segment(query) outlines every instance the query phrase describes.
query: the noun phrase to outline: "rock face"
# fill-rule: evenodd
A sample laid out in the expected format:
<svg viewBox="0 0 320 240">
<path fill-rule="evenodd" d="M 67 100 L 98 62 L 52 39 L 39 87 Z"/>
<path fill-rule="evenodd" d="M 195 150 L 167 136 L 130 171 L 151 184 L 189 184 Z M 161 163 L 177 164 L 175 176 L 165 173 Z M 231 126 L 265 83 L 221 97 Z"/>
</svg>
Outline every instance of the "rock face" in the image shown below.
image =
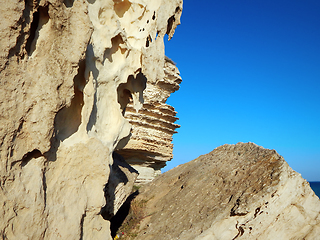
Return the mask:
<svg viewBox="0 0 320 240">
<path fill-rule="evenodd" d="M 146 200 L 145 218 L 141 223 L 136 239 L 211 239 L 319 239 L 320 233 L 320 201 L 311 189 L 307 181 L 289 167 L 285 160 L 273 150 L 268 150 L 251 143 L 239 143 L 235 145 L 224 145 L 207 154 L 200 157 L 188 163 L 179 166 L 163 174 L 150 183 L 142 187 L 136 201 Z"/>
<path fill-rule="evenodd" d="M 118 211 L 122 205 L 126 200 L 127 197 L 131 194 L 133 185 L 139 173 L 127 163 L 121 155 L 114 153 L 113 156 L 113 164 L 110 169 L 109 179 L 105 187 L 105 194 L 107 205 L 101 210 L 102 216 L 106 219 L 110 219 L 115 216 Z"/>
<path fill-rule="evenodd" d="M 133 108 L 133 104 L 132 100 L 127 106 L 125 116 L 133 126 L 132 131 L 132 135 L 127 145 L 122 149 L 118 151 L 126 160 L 129 164 L 139 171 L 139 175 L 137 179 L 136 184 L 149 182 L 154 179 L 155 176 L 161 174 L 161 169 L 166 165 L 166 161 L 171 160 L 173 156 L 172 154 L 173 148 L 172 139 L 172 135 L 177 132 L 174 130 L 180 126 L 174 123 L 178 119 L 175 117 L 176 113 L 173 107 L 167 104 L 166 101 L 170 94 L 178 90 L 181 79 L 179 71 L 173 62 L 168 58 L 166 58 L 164 68 L 165 75 L 163 79 L 155 79 L 149 82 L 144 92 L 144 103 L 140 111 L 138 112 Z"/>
<path fill-rule="evenodd" d="M 137 109 L 141 108 L 143 101 L 143 91 L 147 85 L 165 79 L 164 67 L 165 63 L 163 38 L 166 33 L 171 38 L 179 21 L 183 2 L 179 0 L 142 1 L 136 0 L 37 0 L 14 0 L 10 1 L 0 0 L 1 5 L 0 12 L 2 19 L 0 25 L 1 36 L 0 51 L 0 160 L 0 233 L 3 239 L 111 239 L 109 217 L 113 215 L 126 198 L 136 175 L 130 167 L 113 158 L 115 149 L 121 149 L 128 141 L 132 125 L 124 117 L 126 105 L 133 98 L 132 108 Z"/>
</svg>

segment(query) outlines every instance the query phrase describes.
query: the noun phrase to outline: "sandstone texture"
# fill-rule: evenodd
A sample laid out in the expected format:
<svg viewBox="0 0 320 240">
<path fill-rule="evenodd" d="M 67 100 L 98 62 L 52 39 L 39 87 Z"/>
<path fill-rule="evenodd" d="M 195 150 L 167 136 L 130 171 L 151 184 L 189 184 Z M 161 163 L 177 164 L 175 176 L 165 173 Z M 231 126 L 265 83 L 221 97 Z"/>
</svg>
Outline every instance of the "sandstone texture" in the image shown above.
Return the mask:
<svg viewBox="0 0 320 240">
<path fill-rule="evenodd" d="M 111 239 L 109 218 L 114 215 L 130 193 L 130 189 L 137 175 L 136 171 L 131 168 L 114 151 L 123 148 L 130 138 L 131 124 L 124 116 L 127 103 L 132 99 L 131 107 L 138 111 L 143 105 L 143 90 L 150 84 L 165 80 L 166 72 L 163 37 L 167 34 L 171 38 L 179 21 L 182 8 L 181 0 L 48 0 L 0 0 L 1 23 L 0 62 L 0 202 L 0 234 L 3 239 Z"/>
<path fill-rule="evenodd" d="M 165 59 L 164 72 L 165 74 L 163 79 L 155 79 L 155 81 L 149 81 L 144 92 L 144 103 L 140 111 L 138 113 L 133 107 L 133 103 L 131 100 L 126 109 L 125 117 L 132 125 L 132 135 L 127 145 L 122 149 L 118 151 L 125 159 L 129 164 L 139 171 L 139 175 L 136 182 L 137 184 L 151 182 L 155 176 L 161 174 L 161 168 L 166 167 L 166 162 L 171 160 L 173 156 L 172 154 L 173 148 L 172 139 L 172 135 L 177 132 L 174 130 L 180 126 L 174 123 L 177 119 L 176 114 L 173 107 L 167 104 L 166 101 L 171 93 L 178 90 L 181 79 L 180 74 L 174 62 L 166 57 Z"/>
<path fill-rule="evenodd" d="M 302 178 L 299 174 L 291 169 L 282 157 L 273 150 L 268 150 L 251 143 L 239 143 L 235 145 L 224 145 L 217 148 L 209 154 L 203 155 L 188 163 L 179 166 L 159 176 L 152 182 L 142 187 L 138 196 L 134 201 L 141 201 L 146 202 L 144 216 L 135 239 L 155 240 L 174 239 L 264 239 L 320 239 L 320 201 L 311 189 L 307 181 Z"/>
</svg>

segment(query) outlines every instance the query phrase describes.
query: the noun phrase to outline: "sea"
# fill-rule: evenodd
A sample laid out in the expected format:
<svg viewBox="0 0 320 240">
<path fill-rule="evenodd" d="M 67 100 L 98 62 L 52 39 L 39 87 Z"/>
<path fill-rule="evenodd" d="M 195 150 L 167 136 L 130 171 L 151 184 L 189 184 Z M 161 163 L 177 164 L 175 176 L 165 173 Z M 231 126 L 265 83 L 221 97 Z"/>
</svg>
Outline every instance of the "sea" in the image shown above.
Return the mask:
<svg viewBox="0 0 320 240">
<path fill-rule="evenodd" d="M 309 182 L 310 184 L 310 186 L 317 196 L 320 198 L 320 182 Z"/>
</svg>

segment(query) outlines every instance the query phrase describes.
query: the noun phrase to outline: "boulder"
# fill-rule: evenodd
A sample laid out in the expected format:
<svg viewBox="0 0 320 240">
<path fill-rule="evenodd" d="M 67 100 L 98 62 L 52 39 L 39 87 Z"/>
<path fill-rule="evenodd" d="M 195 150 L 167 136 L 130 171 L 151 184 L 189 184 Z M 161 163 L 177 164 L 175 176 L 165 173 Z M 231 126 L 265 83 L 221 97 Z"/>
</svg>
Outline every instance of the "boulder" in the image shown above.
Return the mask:
<svg viewBox="0 0 320 240">
<path fill-rule="evenodd" d="M 192 161 L 177 167 L 159 176 L 152 182 L 142 187 L 138 196 L 134 201 L 145 203 L 144 210 L 144 217 L 137 231 L 137 239 L 153 240 L 180 239 L 266 239 L 319 239 L 320 233 L 320 200 L 314 193 L 307 182 L 296 172 L 292 170 L 281 156 L 274 150 L 265 149 L 252 143 L 239 143 L 235 145 L 224 145 L 217 148 L 208 154 L 203 155 Z"/>
</svg>

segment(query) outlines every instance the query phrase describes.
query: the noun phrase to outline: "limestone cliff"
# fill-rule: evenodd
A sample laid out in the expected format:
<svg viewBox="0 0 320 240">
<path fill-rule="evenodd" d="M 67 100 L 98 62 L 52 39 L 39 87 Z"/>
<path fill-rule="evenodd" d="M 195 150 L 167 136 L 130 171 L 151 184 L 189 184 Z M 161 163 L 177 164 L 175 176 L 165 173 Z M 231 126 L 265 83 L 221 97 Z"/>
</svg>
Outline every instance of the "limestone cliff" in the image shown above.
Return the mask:
<svg viewBox="0 0 320 240">
<path fill-rule="evenodd" d="M 251 143 L 239 143 L 235 145 L 224 145 L 207 154 L 203 155 L 188 163 L 179 166 L 163 174 L 147 185 L 142 187 L 138 196 L 134 201 L 138 202 L 143 200 L 145 204 L 143 219 L 135 239 L 155 240 L 184 239 L 211 239 L 277 239 L 281 240 L 294 239 L 319 239 L 320 233 L 320 201 L 311 189 L 307 181 L 302 178 L 299 174 L 291 169 L 282 157 L 273 150 L 268 150 Z"/>
<path fill-rule="evenodd" d="M 173 156 L 172 154 L 173 148 L 172 139 L 172 135 L 177 132 L 174 130 L 180 126 L 174 123 L 178 119 L 175 117 L 176 113 L 173 107 L 167 104 L 166 101 L 170 94 L 179 89 L 179 85 L 181 81 L 180 73 L 174 63 L 168 58 L 166 58 L 164 68 L 165 75 L 163 79 L 153 79 L 156 81 L 149 81 L 144 92 L 144 103 L 140 111 L 138 112 L 133 108 L 132 101 L 127 105 L 125 116 L 133 126 L 132 135 L 127 145 L 122 149 L 118 151 L 126 160 L 129 164 L 139 171 L 139 175 L 136 182 L 139 183 L 144 183 L 149 182 L 154 179 L 155 176 L 161 173 L 161 169 L 166 165 L 166 161 L 171 160 Z"/>
<path fill-rule="evenodd" d="M 114 153 L 114 149 L 121 149 L 128 141 L 132 125 L 124 117 L 126 105 L 132 97 L 132 108 L 139 110 L 143 103 L 143 91 L 149 83 L 160 81 L 165 78 L 165 63 L 163 38 L 166 33 L 171 38 L 179 21 L 182 8 L 182 0 L 81 0 L 77 1 L 69 0 L 0 0 L 0 13 L 2 17 L 0 25 L 1 36 L 0 51 L 0 159 L 0 233 L 3 239 L 111 239 L 109 218 L 114 215 L 128 195 L 136 175 L 135 170 L 126 165 L 122 158 Z"/>
</svg>

